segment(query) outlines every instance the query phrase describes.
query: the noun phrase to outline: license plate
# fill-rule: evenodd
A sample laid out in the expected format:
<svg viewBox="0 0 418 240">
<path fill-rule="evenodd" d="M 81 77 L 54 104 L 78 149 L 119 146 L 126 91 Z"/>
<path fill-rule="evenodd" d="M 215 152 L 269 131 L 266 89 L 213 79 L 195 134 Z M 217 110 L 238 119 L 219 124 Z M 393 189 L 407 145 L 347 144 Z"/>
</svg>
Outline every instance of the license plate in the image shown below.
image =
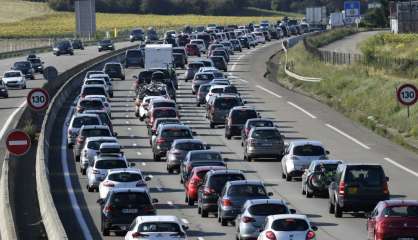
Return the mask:
<svg viewBox="0 0 418 240">
<path fill-rule="evenodd" d="M 122 209 L 122 213 L 131 214 L 137 213 L 138 211 L 138 209 Z"/>
<path fill-rule="evenodd" d="M 348 193 L 351 194 L 356 194 L 358 192 L 358 188 L 354 187 L 350 187 L 349 189 L 348 187 Z"/>
</svg>

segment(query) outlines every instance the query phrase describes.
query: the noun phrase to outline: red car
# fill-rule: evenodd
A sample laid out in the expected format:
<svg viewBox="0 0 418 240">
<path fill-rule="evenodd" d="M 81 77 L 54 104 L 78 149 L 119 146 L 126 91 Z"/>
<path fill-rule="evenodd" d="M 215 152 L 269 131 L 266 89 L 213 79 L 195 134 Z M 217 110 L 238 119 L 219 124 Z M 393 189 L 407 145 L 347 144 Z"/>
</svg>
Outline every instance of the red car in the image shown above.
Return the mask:
<svg viewBox="0 0 418 240">
<path fill-rule="evenodd" d="M 368 239 L 382 240 L 387 239 L 418 239 L 418 201 L 414 200 L 388 200 L 379 202 L 368 218 L 367 225 L 368 235 Z"/>
<path fill-rule="evenodd" d="M 201 57 L 200 49 L 199 49 L 198 45 L 194 44 L 187 44 L 185 48 L 186 48 L 186 52 L 188 56 L 196 56 Z"/>
<path fill-rule="evenodd" d="M 189 206 L 193 206 L 195 201 L 197 201 L 198 194 L 198 190 L 201 185 L 204 178 L 207 172 L 211 170 L 221 170 L 226 169 L 225 167 L 221 166 L 204 166 L 200 167 L 196 167 L 192 169 L 189 180 L 185 181 L 184 185 L 185 189 L 185 201 Z"/>
</svg>

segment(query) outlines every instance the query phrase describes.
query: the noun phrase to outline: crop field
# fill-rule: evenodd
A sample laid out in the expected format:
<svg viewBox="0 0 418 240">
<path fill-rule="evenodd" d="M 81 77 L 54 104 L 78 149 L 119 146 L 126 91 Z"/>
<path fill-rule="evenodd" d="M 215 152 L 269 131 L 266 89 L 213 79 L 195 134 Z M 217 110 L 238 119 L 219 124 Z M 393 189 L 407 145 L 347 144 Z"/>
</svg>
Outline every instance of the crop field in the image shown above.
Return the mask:
<svg viewBox="0 0 418 240">
<path fill-rule="evenodd" d="M 114 31 L 115 27 L 119 31 L 137 27 L 147 27 L 152 26 L 161 29 L 166 29 L 190 25 L 205 25 L 210 23 L 221 24 L 247 24 L 251 22 L 258 22 L 264 20 L 277 21 L 283 17 L 279 15 L 275 16 L 214 16 L 190 15 L 178 15 L 174 16 L 158 15 L 121 14 L 115 14 L 97 13 L 97 32 Z M 73 36 L 75 29 L 75 20 L 74 13 L 62 12 L 64 13 L 55 13 L 31 18 L 16 22 L 6 23 L 0 23 L 0 38 L 16 38 L 23 37 L 27 38 L 46 37 L 54 37 Z"/>
<path fill-rule="evenodd" d="M 23 20 L 28 18 L 41 16 L 46 14 L 50 14 L 54 12 L 54 11 L 50 9 L 46 3 L 38 2 L 32 2 L 16 0 L 0 0 L 0 23 L 9 23 Z"/>
</svg>

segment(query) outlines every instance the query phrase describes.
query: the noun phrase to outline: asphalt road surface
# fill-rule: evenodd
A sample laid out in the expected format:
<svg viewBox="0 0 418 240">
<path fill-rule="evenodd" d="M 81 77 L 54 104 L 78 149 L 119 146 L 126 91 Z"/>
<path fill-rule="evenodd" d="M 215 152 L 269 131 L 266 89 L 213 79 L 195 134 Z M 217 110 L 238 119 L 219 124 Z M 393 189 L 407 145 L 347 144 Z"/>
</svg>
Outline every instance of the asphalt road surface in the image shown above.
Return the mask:
<svg viewBox="0 0 418 240">
<path fill-rule="evenodd" d="M 320 48 L 322 50 L 326 50 L 335 52 L 350 53 L 358 54 L 362 54 L 360 49 L 359 44 L 370 37 L 371 37 L 382 32 L 383 31 L 370 31 L 366 32 L 362 32 L 348 36 L 340 40 L 333 42 L 332 43 L 327 45 Z"/>
<path fill-rule="evenodd" d="M 382 164 L 386 173 L 390 178 L 389 187 L 393 198 L 418 199 L 418 193 L 415 185 L 418 175 L 418 165 L 415 154 L 400 147 L 362 127 L 326 106 L 316 101 L 285 89 L 263 77 L 266 68 L 265 63 L 270 56 L 280 49 L 280 42 L 276 41 L 242 53 L 237 53 L 231 57 L 229 72 L 231 80 L 238 88 L 241 94 L 248 104 L 258 109 L 263 117 L 275 119 L 280 129 L 286 137 L 286 141 L 301 139 L 320 140 L 331 153 L 330 158 L 355 163 L 371 163 Z M 301 193 L 301 183 L 297 181 L 287 182 L 281 178 L 281 163 L 268 161 L 243 162 L 243 151 L 239 139 L 225 140 L 223 128 L 210 129 L 203 107 L 196 107 L 195 99 L 191 92 L 191 84 L 180 80 L 177 101 L 181 108 L 181 120 L 198 133 L 197 138 L 201 138 L 213 148 L 222 152 L 224 157 L 229 158 L 228 167 L 244 170 L 248 179 L 260 179 L 264 181 L 269 191 L 274 191 L 274 198 L 284 199 L 299 213 L 305 214 L 320 228 L 316 235 L 320 240 L 343 239 L 366 239 L 366 218 L 359 214 L 345 214 L 338 220 L 328 213 L 328 199 L 324 198 L 307 199 Z M 184 201 L 184 190 L 179 181 L 179 175 L 168 174 L 165 169 L 165 162 L 154 162 L 144 122 L 140 122 L 133 114 L 133 80 L 131 76 L 138 73 L 141 69 L 128 69 L 126 81 L 114 81 L 115 96 L 112 100 L 112 113 L 114 126 L 121 144 L 125 147 L 125 153 L 129 161 L 133 161 L 144 173 L 153 177 L 149 183 L 152 197 L 158 199 L 157 214 L 176 215 L 191 226 L 188 234 L 191 239 L 206 240 L 228 240 L 235 239 L 235 226 L 222 227 L 213 216 L 203 220 L 197 213 L 196 207 L 189 207 Z M 67 232 L 71 239 L 102 239 L 100 232 L 100 211 L 97 203 L 98 193 L 89 193 L 86 189 L 87 178 L 79 173 L 79 165 L 74 162 L 71 150 L 67 149 L 65 137 L 66 129 L 61 127 L 71 116 L 71 100 L 63 108 L 56 125 L 58 130 L 53 137 L 58 147 L 51 148 L 50 158 L 54 160 L 50 167 L 50 172 L 53 176 L 52 183 L 54 199 Z M 122 239 L 113 235 L 104 239 Z"/>
</svg>

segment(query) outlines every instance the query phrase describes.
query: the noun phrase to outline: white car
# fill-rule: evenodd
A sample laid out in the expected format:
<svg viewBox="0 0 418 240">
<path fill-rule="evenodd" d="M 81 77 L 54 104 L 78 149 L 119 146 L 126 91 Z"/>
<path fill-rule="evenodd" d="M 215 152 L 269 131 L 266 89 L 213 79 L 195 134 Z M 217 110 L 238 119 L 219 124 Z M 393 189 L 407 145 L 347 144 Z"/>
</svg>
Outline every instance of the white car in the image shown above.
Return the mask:
<svg viewBox="0 0 418 240">
<path fill-rule="evenodd" d="M 205 99 L 207 103 L 209 99 L 209 98 L 214 95 L 217 94 L 223 93 L 224 85 L 212 85 L 209 90 L 209 91 L 206 96 Z"/>
<path fill-rule="evenodd" d="M 205 42 L 201 39 L 194 39 L 190 41 L 190 44 L 196 44 L 198 47 L 200 51 L 201 52 L 205 53 L 206 51 L 206 47 Z"/>
<path fill-rule="evenodd" d="M 86 100 L 93 100 L 97 99 L 101 101 L 102 101 L 103 105 L 105 109 L 102 110 L 106 110 L 110 118 L 111 116 L 111 106 L 109 102 L 107 97 L 103 95 L 88 95 L 83 99 Z"/>
<path fill-rule="evenodd" d="M 90 77 L 88 78 L 95 79 L 101 79 L 105 80 L 109 94 L 110 97 L 113 97 L 113 90 L 112 79 L 108 76 L 110 75 L 106 74 L 102 73 L 104 74 L 90 74 Z"/>
<path fill-rule="evenodd" d="M 252 33 L 256 36 L 256 39 L 257 43 L 261 44 L 265 44 L 266 42 L 265 36 L 264 35 L 262 31 L 260 32 L 256 32 Z"/>
<path fill-rule="evenodd" d="M 148 191 L 148 187 L 146 182 L 152 179 L 148 176 L 144 177 L 139 169 L 135 168 L 128 168 L 124 169 L 113 169 L 109 170 L 106 177 L 99 185 L 99 196 L 101 200 L 107 197 L 109 191 L 116 188 L 146 188 Z"/>
<path fill-rule="evenodd" d="M 24 74 L 20 71 L 13 70 L 5 72 L 1 80 L 2 80 L 5 85 L 10 88 L 15 88 L 26 89 L 26 78 Z"/>
<path fill-rule="evenodd" d="M 118 142 L 117 138 L 113 137 L 88 137 L 85 142 L 83 149 L 81 150 L 80 161 L 80 171 L 84 176 L 86 173 L 87 167 L 93 165 L 94 160 L 98 153 L 101 144 L 104 143 L 116 143 Z"/>
<path fill-rule="evenodd" d="M 258 240 L 270 240 L 274 239 L 285 240 L 315 240 L 316 236 L 315 232 L 318 228 L 315 226 L 311 226 L 310 222 L 305 215 L 293 214 L 281 214 L 279 215 L 271 215 L 267 217 L 265 222 L 264 229 L 259 235 Z"/>
<path fill-rule="evenodd" d="M 160 96 L 148 96 L 144 97 L 142 102 L 140 106 L 139 107 L 139 117 L 142 122 L 148 115 L 149 106 L 151 101 L 155 99 L 159 99 L 164 100 L 167 98 Z"/>
<path fill-rule="evenodd" d="M 294 177 L 301 177 L 304 172 L 309 166 L 312 161 L 317 160 L 326 160 L 329 153 L 329 151 L 326 151 L 321 142 L 318 141 L 302 140 L 290 142 L 285 148 L 285 152 L 281 162 L 282 166 L 282 178 L 287 181 L 291 181 Z"/>
<path fill-rule="evenodd" d="M 231 85 L 230 81 L 226 79 L 214 79 L 208 84 L 217 85 Z"/>
<path fill-rule="evenodd" d="M 188 239 L 185 231 L 189 228 L 176 216 L 164 216 L 158 215 L 156 216 L 139 216 L 134 220 L 125 236 L 125 240 L 145 239 L 150 240 L 184 240 Z"/>
</svg>

